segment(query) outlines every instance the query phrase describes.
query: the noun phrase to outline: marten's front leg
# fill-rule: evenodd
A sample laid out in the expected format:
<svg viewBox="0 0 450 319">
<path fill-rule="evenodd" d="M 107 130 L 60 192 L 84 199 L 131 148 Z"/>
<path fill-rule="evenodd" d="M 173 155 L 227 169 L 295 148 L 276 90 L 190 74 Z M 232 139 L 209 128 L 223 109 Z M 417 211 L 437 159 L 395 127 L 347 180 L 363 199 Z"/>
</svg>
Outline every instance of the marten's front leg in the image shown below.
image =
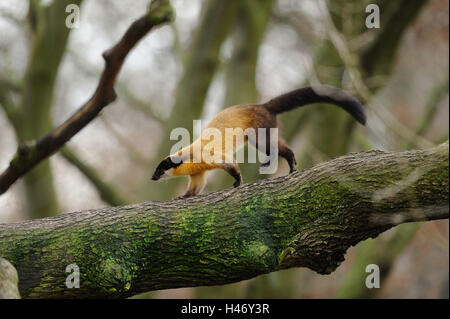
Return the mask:
<svg viewBox="0 0 450 319">
<path fill-rule="evenodd" d="M 235 179 L 235 182 L 233 184 L 234 187 L 237 187 L 241 185 L 242 183 L 242 178 L 239 167 L 237 164 L 230 164 L 226 163 L 221 165 L 222 168 Z"/>
<path fill-rule="evenodd" d="M 204 188 L 206 184 L 206 171 L 204 171 L 204 172 L 193 175 L 189 175 L 189 183 L 188 188 L 184 195 L 178 197 L 175 199 L 186 198 L 198 195 Z"/>
</svg>

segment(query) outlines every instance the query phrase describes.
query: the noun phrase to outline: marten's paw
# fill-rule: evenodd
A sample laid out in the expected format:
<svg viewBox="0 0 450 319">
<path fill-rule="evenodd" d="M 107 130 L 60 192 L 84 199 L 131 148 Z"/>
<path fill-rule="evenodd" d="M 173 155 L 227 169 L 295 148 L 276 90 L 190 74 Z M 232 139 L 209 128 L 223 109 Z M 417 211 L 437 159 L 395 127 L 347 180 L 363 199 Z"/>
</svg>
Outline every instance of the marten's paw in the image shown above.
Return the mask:
<svg viewBox="0 0 450 319">
<path fill-rule="evenodd" d="M 292 162 L 293 163 L 288 163 L 290 164 L 289 167 L 290 165 L 290 170 L 289 174 L 290 174 L 294 173 L 297 169 L 296 170 L 297 163 L 295 159 L 295 157 Z"/>
<path fill-rule="evenodd" d="M 185 194 L 174 198 L 173 199 L 173 200 L 186 199 L 190 197 L 196 196 L 193 194 Z"/>
</svg>

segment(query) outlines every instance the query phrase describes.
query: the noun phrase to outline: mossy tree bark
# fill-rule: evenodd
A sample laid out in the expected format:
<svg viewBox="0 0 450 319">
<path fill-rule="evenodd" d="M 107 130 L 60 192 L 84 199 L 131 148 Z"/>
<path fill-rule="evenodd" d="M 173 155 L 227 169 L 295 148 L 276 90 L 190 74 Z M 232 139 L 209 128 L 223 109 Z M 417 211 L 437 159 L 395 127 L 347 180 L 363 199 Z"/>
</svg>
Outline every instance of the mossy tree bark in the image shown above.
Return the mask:
<svg viewBox="0 0 450 319">
<path fill-rule="evenodd" d="M 429 150 L 392 153 L 373 151 L 345 156 L 288 176 L 260 181 L 236 188 L 183 200 L 167 202 L 149 202 L 133 205 L 64 214 L 60 216 L 25 222 L 0 225 L 0 255 L 8 259 L 16 268 L 19 274 L 19 288 L 23 297 L 125 297 L 149 290 L 193 286 L 225 284 L 251 278 L 258 275 L 292 267 L 307 267 L 323 275 L 334 271 L 343 260 L 347 248 L 401 223 L 448 218 L 449 214 L 449 142 Z M 71 263 L 80 267 L 80 289 L 69 289 L 65 287 L 66 267 Z"/>
</svg>

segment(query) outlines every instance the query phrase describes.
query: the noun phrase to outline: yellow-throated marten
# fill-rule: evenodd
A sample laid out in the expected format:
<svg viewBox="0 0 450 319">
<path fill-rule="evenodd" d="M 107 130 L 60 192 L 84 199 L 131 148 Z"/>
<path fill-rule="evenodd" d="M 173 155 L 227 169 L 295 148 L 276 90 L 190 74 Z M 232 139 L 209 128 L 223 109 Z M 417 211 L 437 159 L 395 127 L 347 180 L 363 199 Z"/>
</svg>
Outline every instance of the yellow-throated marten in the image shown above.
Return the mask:
<svg viewBox="0 0 450 319">
<path fill-rule="evenodd" d="M 238 187 L 242 182 L 239 166 L 233 160 L 234 152 L 247 141 L 258 149 L 258 129 L 264 129 L 267 134 L 265 152 L 269 153 L 271 138 L 269 134 L 269 129 L 279 127 L 276 118 L 277 114 L 289 111 L 297 107 L 315 103 L 329 103 L 340 107 L 349 113 L 360 123 L 365 125 L 366 119 L 364 110 L 360 102 L 348 93 L 340 89 L 325 85 L 316 85 L 295 90 L 277 97 L 264 104 L 257 104 L 237 105 L 225 109 L 215 116 L 202 132 L 201 136 L 190 145 L 162 160 L 154 172 L 152 179 L 157 180 L 172 177 L 190 175 L 189 187 L 183 197 L 187 197 L 199 194 L 206 184 L 206 172 L 213 169 L 223 169 L 235 179 L 233 186 Z M 278 155 L 286 159 L 289 165 L 291 174 L 296 168 L 296 161 L 293 152 L 280 137 L 276 137 Z M 227 128 L 232 129 L 240 128 L 241 135 L 232 140 L 233 147 L 227 149 L 225 140 Z M 208 146 L 207 153 L 223 151 L 215 161 L 204 161 L 200 154 Z M 211 138 L 211 133 L 205 134 L 207 130 L 213 129 L 223 134 L 219 138 Z M 250 138 L 241 132 L 252 128 L 256 134 L 255 138 Z M 269 163 L 265 163 L 260 166 L 265 166 Z"/>
</svg>

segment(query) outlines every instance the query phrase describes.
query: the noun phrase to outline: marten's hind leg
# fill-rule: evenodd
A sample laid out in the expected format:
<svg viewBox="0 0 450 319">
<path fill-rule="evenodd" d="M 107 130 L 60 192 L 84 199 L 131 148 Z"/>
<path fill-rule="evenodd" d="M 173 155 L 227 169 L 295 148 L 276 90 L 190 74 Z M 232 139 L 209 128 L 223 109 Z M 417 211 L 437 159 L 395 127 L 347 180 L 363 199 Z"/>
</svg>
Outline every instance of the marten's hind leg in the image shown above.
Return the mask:
<svg viewBox="0 0 450 319">
<path fill-rule="evenodd" d="M 204 172 L 193 175 L 189 175 L 189 183 L 188 188 L 185 194 L 179 197 L 177 197 L 177 199 L 190 197 L 198 195 L 203 190 L 206 185 L 206 171 L 204 171 Z"/>
<path fill-rule="evenodd" d="M 223 163 L 225 164 L 221 164 L 221 168 L 223 169 L 235 179 L 235 181 L 233 184 L 234 187 L 237 187 L 241 185 L 242 183 L 242 178 L 239 167 L 235 162 L 234 164 L 228 163 Z"/>
<path fill-rule="evenodd" d="M 296 161 L 295 156 L 293 152 L 287 145 L 284 141 L 280 140 L 278 142 L 278 152 L 281 157 L 285 158 L 289 165 L 290 171 L 290 173 L 293 173 L 296 169 Z"/>
<path fill-rule="evenodd" d="M 258 135 L 257 139 L 248 138 L 248 143 L 254 147 L 260 152 L 265 154 L 268 158 L 260 165 L 259 170 L 260 174 L 271 174 L 275 172 L 277 168 L 279 151 L 279 144 L 280 144 L 277 131 L 276 134 L 272 134 L 272 129 L 277 127 L 273 127 L 269 129 L 266 129 L 265 144 L 260 145 L 259 142 L 261 142 Z M 275 167 L 272 167 L 272 169 L 268 170 L 274 162 L 275 160 Z"/>
</svg>

